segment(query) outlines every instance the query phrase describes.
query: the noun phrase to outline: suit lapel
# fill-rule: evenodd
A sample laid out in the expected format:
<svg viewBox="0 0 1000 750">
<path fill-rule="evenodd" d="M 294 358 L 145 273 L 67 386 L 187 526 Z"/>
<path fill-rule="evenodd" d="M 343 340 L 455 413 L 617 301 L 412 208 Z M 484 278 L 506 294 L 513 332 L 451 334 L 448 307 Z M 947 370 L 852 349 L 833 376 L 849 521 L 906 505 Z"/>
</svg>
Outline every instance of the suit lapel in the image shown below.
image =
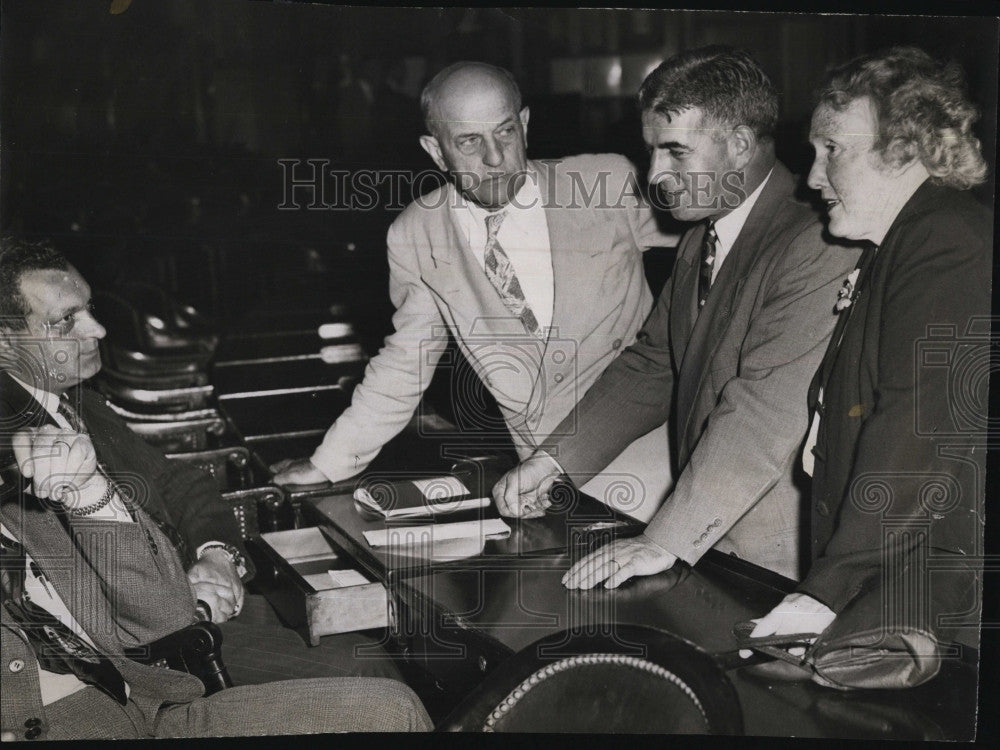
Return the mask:
<svg viewBox="0 0 1000 750">
<path fill-rule="evenodd" d="M 719 272 L 705 306 L 696 317 L 689 342 L 683 356 L 678 387 L 678 425 L 682 443 L 678 449 L 685 454 L 698 393 L 705 383 L 712 359 L 722 339 L 745 283 L 759 253 L 764 249 L 766 236 L 773 226 L 772 219 L 779 204 L 792 192 L 794 185 L 793 177 L 781 163 L 775 162 L 771 176 L 750 212 Z M 697 273 L 692 273 L 688 284 L 697 292 Z M 699 235 L 699 243 L 693 247 L 700 248 L 701 231 Z"/>
<path fill-rule="evenodd" d="M 21 429 L 55 423 L 51 416 L 37 400 L 5 371 L 0 370 L 0 433 L 0 470 L 6 473 L 8 469 L 13 469 L 13 456 L 12 439 L 14 434 Z"/>
<path fill-rule="evenodd" d="M 534 169 L 538 179 L 539 192 L 543 200 L 550 244 L 554 289 L 554 301 L 551 324 L 558 335 L 572 335 L 575 331 L 591 329 L 587 312 L 598 307 L 589 303 L 598 293 L 608 262 L 612 239 L 609 225 L 596 220 L 595 212 L 587 207 L 570 208 L 574 199 L 569 179 L 558 167 L 551 172 L 555 175 L 555 185 L 549 185 L 547 169 Z M 547 200 L 551 192 L 555 197 L 554 203 Z"/>
<path fill-rule="evenodd" d="M 47 580 L 75 619 L 102 653 L 118 653 L 121 647 L 116 643 L 113 623 L 102 620 L 99 602 L 105 601 L 101 583 L 91 568 L 77 551 L 72 536 L 55 512 L 46 509 L 39 500 L 27 493 L 17 493 L 21 496 L 13 502 L 4 503 L 1 514 L 4 524 L 23 545 L 26 552 L 43 571 Z M 105 539 L 105 543 L 113 545 L 113 539 Z M 110 611 L 105 609 L 103 615 L 108 616 Z"/>
<path fill-rule="evenodd" d="M 442 297 L 454 314 L 456 321 L 465 320 L 473 321 L 473 330 L 461 333 L 509 335 L 516 332 L 525 333 L 523 324 L 512 317 L 473 253 L 468 240 L 455 217 L 456 207 L 455 189 L 450 183 L 447 189 L 450 194 L 444 206 L 435 213 L 437 221 L 429 235 L 433 266 L 424 270 L 424 278 Z"/>
</svg>

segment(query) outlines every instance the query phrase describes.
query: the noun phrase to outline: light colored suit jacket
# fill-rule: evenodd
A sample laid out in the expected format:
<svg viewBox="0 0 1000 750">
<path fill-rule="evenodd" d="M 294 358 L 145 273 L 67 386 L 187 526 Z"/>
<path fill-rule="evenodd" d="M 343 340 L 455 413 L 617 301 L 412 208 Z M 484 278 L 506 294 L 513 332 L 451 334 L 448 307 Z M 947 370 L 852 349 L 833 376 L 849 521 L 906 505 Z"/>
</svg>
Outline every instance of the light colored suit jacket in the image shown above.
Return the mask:
<svg viewBox="0 0 1000 750">
<path fill-rule="evenodd" d="M 800 525 L 805 477 L 794 477 L 799 450 L 807 432 L 807 391 L 835 324 L 834 307 L 841 284 L 855 265 L 860 249 L 827 245 L 815 213 L 793 199 L 794 179 L 778 162 L 716 278 L 704 309 L 697 311 L 698 277 L 704 224 L 691 229 L 682 240 L 673 274 L 635 345 L 624 352 L 593 387 L 577 408 L 576 434 L 545 446 L 571 476 L 584 480 L 601 469 L 620 447 L 671 415 L 680 470 L 676 486 L 646 529 L 646 535 L 692 565 L 712 546 L 796 579 L 800 573 Z"/>
<path fill-rule="evenodd" d="M 520 320 L 510 314 L 473 254 L 455 218 L 457 195 L 451 183 L 417 200 L 393 223 L 388 234 L 391 300 L 395 306 L 394 331 L 368 366 L 363 383 L 356 388 L 351 405 L 337 420 L 311 459 L 334 482 L 362 471 L 385 444 L 408 424 L 444 350 L 449 332 L 496 400 L 519 453 L 524 458 L 570 414 L 577 402 L 621 350 L 632 343 L 653 302 L 643 272 L 641 251 L 651 246 L 672 245 L 676 240 L 660 233 L 650 208 L 637 195 L 634 167 L 621 155 L 589 155 L 529 164 L 545 206 L 554 276 L 554 305 L 550 335 L 543 342 L 526 331 Z M 635 516 L 649 518 L 663 496 L 669 483 L 667 432 L 662 422 L 648 427 L 645 438 L 635 442 L 608 471 L 613 480 L 585 488 L 603 499 L 626 499 L 619 507 Z M 459 420 L 476 425 L 477 414 L 458 414 Z M 631 490 L 622 488 L 615 478 L 628 480 Z"/>
</svg>

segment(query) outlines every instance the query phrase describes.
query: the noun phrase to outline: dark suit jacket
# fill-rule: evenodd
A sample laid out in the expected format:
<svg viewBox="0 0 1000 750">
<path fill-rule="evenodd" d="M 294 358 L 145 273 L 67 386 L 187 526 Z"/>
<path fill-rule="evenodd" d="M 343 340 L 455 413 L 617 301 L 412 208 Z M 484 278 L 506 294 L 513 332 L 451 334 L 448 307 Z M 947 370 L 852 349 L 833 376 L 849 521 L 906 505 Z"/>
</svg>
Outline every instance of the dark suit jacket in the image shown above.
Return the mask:
<svg viewBox="0 0 1000 750">
<path fill-rule="evenodd" d="M 924 182 L 900 212 L 859 284 L 860 293 L 844 323 L 842 345 L 829 355 L 812 387 L 812 398 L 825 378 L 824 404 L 815 452 L 811 539 L 814 562 L 800 589 L 839 613 L 863 593 L 875 590 L 883 579 L 908 572 L 914 589 L 908 595 L 915 606 L 900 614 L 925 626 L 925 616 L 965 611 L 976 578 L 971 566 L 954 557 L 982 554 L 982 543 L 988 373 L 992 219 L 989 213 L 965 193 Z"/>
<path fill-rule="evenodd" d="M 222 502 L 215 484 L 205 472 L 178 462 L 170 462 L 160 452 L 133 433 L 97 392 L 84 387 L 70 389 L 68 397 L 85 422 L 99 460 L 116 481 L 136 491 L 138 503 L 153 517 L 177 529 L 192 555 L 202 543 L 215 540 L 235 546 L 244 553 L 239 527 L 232 511 Z M 0 467 L 10 460 L 10 436 L 19 429 L 53 423 L 51 417 L 37 401 L 5 372 L 0 371 Z M 195 561 L 187 558 L 184 565 L 189 566 Z"/>
<path fill-rule="evenodd" d="M 681 559 L 693 564 L 713 545 L 795 579 L 799 578 L 801 488 L 792 477 L 807 425 L 807 387 L 821 360 L 836 320 L 833 311 L 840 285 L 855 265 L 860 249 L 826 244 L 815 212 L 794 199 L 795 179 L 782 164 L 777 163 L 718 275 L 704 309 L 696 311 L 703 225 L 692 228 L 682 240 L 673 273 L 637 340 L 610 366 L 577 406 L 575 431 L 557 428 L 555 433 L 574 433 L 544 445 L 577 483 L 600 471 L 623 445 L 671 416 L 680 475 L 672 492 L 646 529 L 646 534 Z"/>
</svg>

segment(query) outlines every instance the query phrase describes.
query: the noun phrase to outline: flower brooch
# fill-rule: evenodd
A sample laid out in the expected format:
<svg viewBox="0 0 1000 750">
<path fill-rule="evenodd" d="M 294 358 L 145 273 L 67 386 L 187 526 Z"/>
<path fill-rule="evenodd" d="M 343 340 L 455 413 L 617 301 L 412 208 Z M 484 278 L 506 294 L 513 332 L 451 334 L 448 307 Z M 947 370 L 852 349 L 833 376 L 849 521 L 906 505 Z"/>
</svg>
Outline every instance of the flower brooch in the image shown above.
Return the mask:
<svg viewBox="0 0 1000 750">
<path fill-rule="evenodd" d="M 835 306 L 835 311 L 838 313 L 850 307 L 857 295 L 857 291 L 855 287 L 859 273 L 859 268 L 851 272 L 838 293 L 838 299 Z"/>
</svg>

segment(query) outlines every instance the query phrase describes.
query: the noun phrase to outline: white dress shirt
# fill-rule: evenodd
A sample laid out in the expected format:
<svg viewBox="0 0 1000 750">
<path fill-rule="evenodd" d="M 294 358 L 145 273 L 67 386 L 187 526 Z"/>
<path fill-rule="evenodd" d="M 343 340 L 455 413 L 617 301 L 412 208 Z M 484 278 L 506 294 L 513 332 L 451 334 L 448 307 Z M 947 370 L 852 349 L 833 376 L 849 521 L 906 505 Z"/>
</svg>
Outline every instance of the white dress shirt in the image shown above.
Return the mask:
<svg viewBox="0 0 1000 750">
<path fill-rule="evenodd" d="M 33 559 L 25 551 L 25 590 L 32 603 L 49 613 L 90 646 L 96 649 L 95 645 L 88 635 L 78 623 L 60 596 L 51 585 L 43 573 L 35 566 L 41 574 L 37 576 L 32 566 Z M 88 686 L 72 672 L 61 674 L 48 671 L 39 666 L 39 683 L 42 705 L 49 705 Z M 15 543 L 19 540 L 0 522 L 0 534 Z M 125 688 L 127 696 L 131 688 L 126 682 Z"/>
<path fill-rule="evenodd" d="M 543 331 L 552 324 L 554 297 L 554 280 L 551 255 L 551 247 L 546 216 L 535 173 L 528 171 L 526 179 L 512 201 L 500 211 L 507 213 L 497 233 L 497 240 L 512 264 L 526 301 Z M 470 247 L 479 265 L 485 269 L 485 247 L 487 239 L 486 219 L 490 212 L 461 196 L 456 205 L 455 215 L 469 242 Z"/>
<path fill-rule="evenodd" d="M 737 239 L 743 227 L 750 212 L 757 201 L 772 172 L 770 170 L 768 175 L 747 199 L 729 213 L 714 222 L 714 228 L 717 236 L 716 251 L 712 277 L 712 282 L 714 283 L 723 263 Z"/>
</svg>

